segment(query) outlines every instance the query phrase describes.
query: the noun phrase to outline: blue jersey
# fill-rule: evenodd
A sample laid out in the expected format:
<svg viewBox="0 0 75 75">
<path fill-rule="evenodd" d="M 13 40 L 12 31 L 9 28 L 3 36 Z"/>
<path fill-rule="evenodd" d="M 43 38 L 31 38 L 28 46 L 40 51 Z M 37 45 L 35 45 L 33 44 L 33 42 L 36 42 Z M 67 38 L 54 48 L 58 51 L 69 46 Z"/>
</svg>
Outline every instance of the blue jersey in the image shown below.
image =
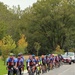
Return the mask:
<svg viewBox="0 0 75 75">
<path fill-rule="evenodd" d="M 53 61 L 53 59 L 54 58 L 50 57 L 50 61 Z"/>
<path fill-rule="evenodd" d="M 17 64 L 17 60 L 14 58 L 8 58 L 7 61 L 7 65 L 10 66 L 14 66 L 15 64 L 16 62 Z"/>
<path fill-rule="evenodd" d="M 48 57 L 46 60 L 46 63 L 50 63 L 50 59 Z"/>
<path fill-rule="evenodd" d="M 32 59 L 33 60 L 29 59 L 26 61 L 28 67 L 29 66 L 33 66 L 34 64 L 34 60 Z"/>
<path fill-rule="evenodd" d="M 37 62 L 37 60 L 35 59 L 33 59 L 33 63 L 36 64 Z"/>
<path fill-rule="evenodd" d="M 46 58 L 42 58 L 42 63 L 45 64 L 46 64 Z"/>
<path fill-rule="evenodd" d="M 18 68 L 22 68 L 23 66 L 23 59 L 21 58 L 17 58 L 17 66 Z"/>
</svg>

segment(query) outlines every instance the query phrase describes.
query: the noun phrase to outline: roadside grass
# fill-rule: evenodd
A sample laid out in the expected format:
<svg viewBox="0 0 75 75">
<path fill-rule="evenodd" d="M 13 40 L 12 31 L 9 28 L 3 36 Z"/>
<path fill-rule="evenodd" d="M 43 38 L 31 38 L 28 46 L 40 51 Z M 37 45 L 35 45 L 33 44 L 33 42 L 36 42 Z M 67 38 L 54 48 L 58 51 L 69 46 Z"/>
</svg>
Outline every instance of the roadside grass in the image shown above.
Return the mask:
<svg viewBox="0 0 75 75">
<path fill-rule="evenodd" d="M 5 66 L 3 61 L 2 60 L 1 58 L 0 61 L 0 75 L 8 74 L 7 73 L 6 66 Z"/>
<path fill-rule="evenodd" d="M 7 74 L 8 71 L 6 69 L 6 65 L 4 65 L 4 61 L 3 63 L 2 59 L 0 59 L 0 75 L 4 75 Z M 26 63 L 25 61 L 25 65 L 24 69 L 26 70 Z"/>
</svg>

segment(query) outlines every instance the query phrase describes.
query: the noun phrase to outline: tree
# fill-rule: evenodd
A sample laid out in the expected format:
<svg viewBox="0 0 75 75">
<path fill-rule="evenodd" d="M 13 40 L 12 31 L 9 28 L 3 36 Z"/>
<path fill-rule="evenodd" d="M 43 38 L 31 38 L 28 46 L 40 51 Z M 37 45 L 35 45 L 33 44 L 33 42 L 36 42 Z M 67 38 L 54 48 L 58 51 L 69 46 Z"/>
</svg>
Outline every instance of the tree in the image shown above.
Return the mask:
<svg viewBox="0 0 75 75">
<path fill-rule="evenodd" d="M 64 50 L 60 49 L 60 46 L 58 44 L 54 52 L 52 53 L 57 54 L 64 54 Z"/>
<path fill-rule="evenodd" d="M 21 52 L 23 53 L 27 53 L 27 49 L 26 49 L 28 45 L 27 41 L 26 43 L 26 38 L 24 34 L 22 34 L 20 39 L 18 41 L 16 50 L 14 51 L 16 54 L 16 55 Z"/>
<path fill-rule="evenodd" d="M 9 35 L 4 37 L 3 38 L 0 42 L 0 48 L 2 51 L 2 55 L 4 63 L 5 63 L 5 61 L 11 51 L 11 50 L 15 49 L 16 45 L 14 39 L 13 41 L 12 36 Z"/>
<path fill-rule="evenodd" d="M 27 37 L 29 44 L 28 48 L 30 51 L 31 53 L 34 48 L 32 47 L 35 41 L 39 41 L 41 44 L 40 55 L 42 51 L 44 53 L 47 52 L 51 53 L 54 49 L 55 51 L 56 46 L 59 44 L 61 49 L 68 47 L 70 47 L 66 44 L 69 43 L 70 45 L 72 38 L 70 41 L 70 37 L 73 38 L 74 36 L 75 35 L 71 36 L 73 32 L 71 32 L 75 30 L 74 23 L 75 25 L 75 14 L 74 16 L 75 10 L 75 5 L 74 7 L 75 1 L 73 0 L 55 0 L 57 1 L 53 0 L 39 0 L 35 3 L 34 3 L 32 7 L 27 9 L 25 13 L 24 11 L 24 15 L 22 17 L 24 21 L 25 21 L 23 25 L 28 26 L 26 27 L 27 33 L 28 31 Z M 37 36 L 35 35 L 38 34 Z"/>
<path fill-rule="evenodd" d="M 32 5 L 34 6 L 26 8 L 24 11 L 21 10 L 19 4 L 18 7 L 13 6 L 13 9 L 9 9 L 7 5 L 4 5 L 4 4 L 0 2 L 0 10 L 1 8 L 0 15 L 0 39 L 1 39 L 6 35 L 12 35 L 12 37 L 15 41 L 16 45 L 17 43 L 17 42 L 20 38 L 20 34 L 24 34 L 27 39 L 28 44 L 27 49 L 28 53 L 33 53 L 35 54 L 36 53 L 36 49 L 34 49 L 34 45 L 34 44 L 36 41 L 40 43 L 41 47 L 39 51 L 40 56 L 42 54 L 52 53 L 56 48 L 58 44 L 59 46 L 60 44 L 60 48 L 63 49 L 64 47 L 65 51 L 75 47 L 75 38 L 74 40 L 75 36 L 75 0 L 37 0 L 37 2 Z M 34 50 L 34 52 L 32 51 Z"/>
<path fill-rule="evenodd" d="M 8 30 L 7 24 L 5 24 L 5 23 L 0 21 L 0 39 L 1 39 L 7 34 L 7 30 Z"/>
<path fill-rule="evenodd" d="M 41 47 L 39 43 L 37 42 L 34 43 L 34 47 L 36 50 L 37 57 L 39 52 L 39 51 Z"/>
</svg>

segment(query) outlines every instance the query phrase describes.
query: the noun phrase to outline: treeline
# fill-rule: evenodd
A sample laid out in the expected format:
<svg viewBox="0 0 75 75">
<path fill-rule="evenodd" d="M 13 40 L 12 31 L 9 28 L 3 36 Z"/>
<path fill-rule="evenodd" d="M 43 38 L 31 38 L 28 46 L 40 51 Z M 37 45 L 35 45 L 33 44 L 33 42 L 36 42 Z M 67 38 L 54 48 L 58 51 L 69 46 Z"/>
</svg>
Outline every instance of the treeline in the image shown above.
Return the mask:
<svg viewBox="0 0 75 75">
<path fill-rule="evenodd" d="M 5 37 L 9 35 L 10 36 L 11 36 L 16 45 L 15 48 L 14 48 L 10 50 L 12 51 L 14 49 L 15 51 L 18 45 L 17 43 L 21 38 L 22 36 L 22 39 L 25 35 L 25 40 L 22 41 L 26 42 L 25 41 L 27 42 L 27 47 L 24 48 L 28 51 L 25 52 L 28 54 L 32 53 L 33 54 L 41 55 L 42 54 L 46 54 L 54 52 L 54 51 L 59 44 L 60 48 L 60 49 L 64 49 L 66 51 L 69 49 L 73 48 L 74 50 L 75 44 L 75 0 L 37 0 L 37 2 L 32 5 L 34 6 L 26 8 L 25 10 L 21 10 L 19 5 L 18 8 L 14 6 L 13 7 L 11 10 L 7 5 L 5 5 L 2 3 L 0 3 L 0 40 L 1 40 Z"/>
</svg>

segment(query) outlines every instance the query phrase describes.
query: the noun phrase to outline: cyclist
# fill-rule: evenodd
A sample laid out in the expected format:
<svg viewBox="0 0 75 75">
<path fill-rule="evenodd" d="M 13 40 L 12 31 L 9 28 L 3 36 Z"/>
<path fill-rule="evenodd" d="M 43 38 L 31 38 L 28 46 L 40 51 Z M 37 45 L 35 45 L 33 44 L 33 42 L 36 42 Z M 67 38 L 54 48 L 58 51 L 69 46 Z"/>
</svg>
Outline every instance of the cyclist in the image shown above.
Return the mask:
<svg viewBox="0 0 75 75">
<path fill-rule="evenodd" d="M 59 67 L 59 59 L 58 54 L 55 58 L 56 65 L 55 63 L 56 67 Z"/>
<path fill-rule="evenodd" d="M 50 58 L 50 69 L 53 69 L 53 55 L 51 53 Z"/>
<path fill-rule="evenodd" d="M 33 53 L 32 57 L 34 65 L 36 65 L 37 62 L 34 54 Z"/>
<path fill-rule="evenodd" d="M 39 74 L 41 72 L 40 61 L 38 56 L 34 59 L 36 59 L 36 75 L 37 75 L 37 72 Z"/>
<path fill-rule="evenodd" d="M 50 68 L 50 59 L 48 55 L 46 55 L 46 62 L 47 66 L 46 67 L 48 70 L 49 72 Z"/>
<path fill-rule="evenodd" d="M 23 64 L 22 71 L 24 71 L 24 65 L 25 67 L 24 63 L 25 59 L 23 55 L 23 53 L 18 53 L 20 54 L 22 59 L 23 59 Z"/>
<path fill-rule="evenodd" d="M 32 55 L 29 55 L 29 57 L 27 61 L 26 61 L 28 73 L 30 73 L 31 69 L 34 74 L 35 70 L 35 65 Z"/>
<path fill-rule="evenodd" d="M 14 55 L 13 53 L 10 53 L 10 55 L 8 59 L 7 60 L 7 65 L 8 71 L 8 75 L 10 75 L 11 70 L 13 70 L 13 74 L 17 73 L 16 72 L 17 62 L 17 60 L 15 60 Z"/>
<path fill-rule="evenodd" d="M 53 69 L 55 66 L 55 57 L 53 53 Z"/>
<path fill-rule="evenodd" d="M 17 60 L 17 66 L 19 70 L 20 74 L 21 75 L 23 66 L 24 64 L 23 63 L 23 59 L 21 58 L 21 54 L 19 52 Z"/>
<path fill-rule="evenodd" d="M 42 73 L 45 73 L 46 71 L 46 59 L 45 55 L 42 55 L 41 60 L 42 58 Z"/>
</svg>

